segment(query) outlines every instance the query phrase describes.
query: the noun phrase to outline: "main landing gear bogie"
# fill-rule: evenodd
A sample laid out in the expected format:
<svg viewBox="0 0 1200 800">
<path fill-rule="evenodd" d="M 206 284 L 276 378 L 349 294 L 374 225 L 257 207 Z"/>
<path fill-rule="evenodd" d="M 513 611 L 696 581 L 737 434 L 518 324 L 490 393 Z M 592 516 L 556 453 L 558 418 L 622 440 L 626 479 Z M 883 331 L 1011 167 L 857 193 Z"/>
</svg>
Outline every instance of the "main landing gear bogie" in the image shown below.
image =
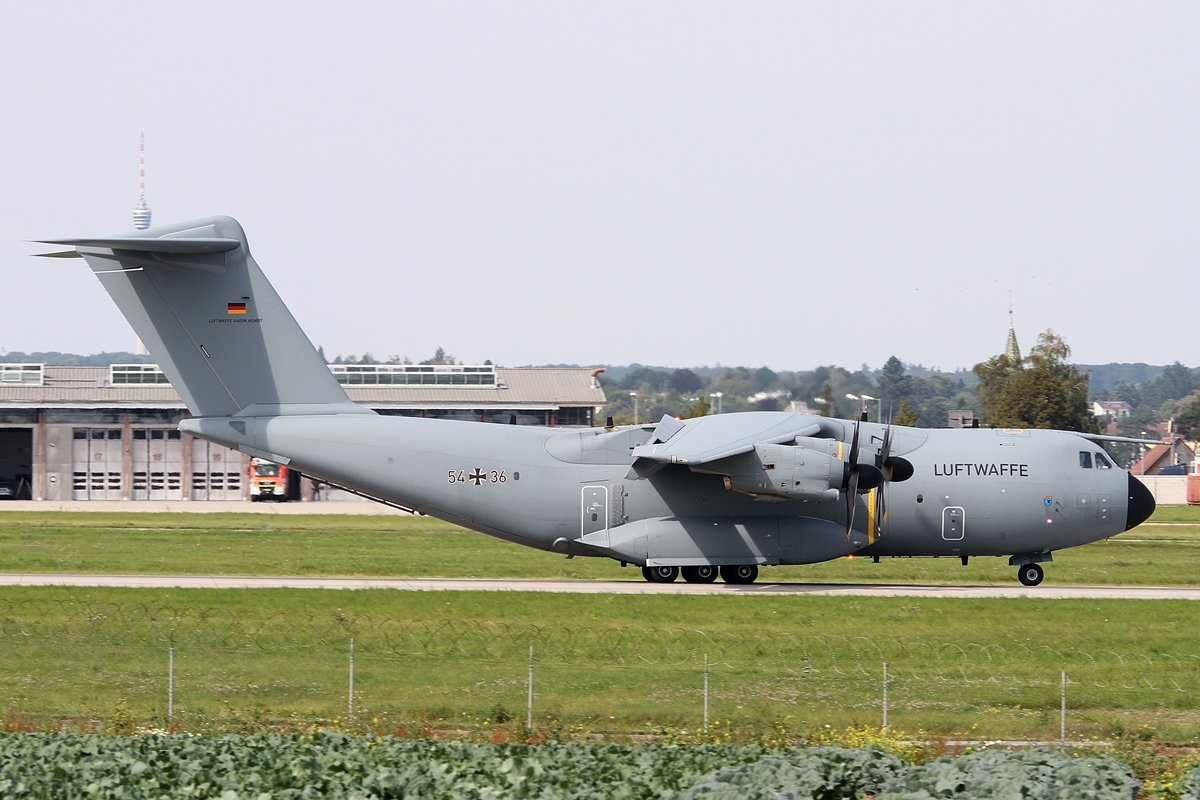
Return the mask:
<svg viewBox="0 0 1200 800">
<path fill-rule="evenodd" d="M 686 566 L 682 568 L 671 566 L 652 566 L 642 567 L 642 574 L 647 581 L 655 583 L 672 583 L 681 573 L 687 583 L 713 583 L 719 574 L 726 584 L 751 584 L 758 578 L 758 567 L 754 565 L 730 565 L 719 567 L 708 565 L 699 566 Z"/>
<path fill-rule="evenodd" d="M 1044 577 L 1044 570 L 1039 564 L 1033 563 L 1021 565 L 1018 569 L 1018 578 L 1021 584 L 1028 587 L 1033 587 L 1039 585 L 1042 581 Z"/>
</svg>

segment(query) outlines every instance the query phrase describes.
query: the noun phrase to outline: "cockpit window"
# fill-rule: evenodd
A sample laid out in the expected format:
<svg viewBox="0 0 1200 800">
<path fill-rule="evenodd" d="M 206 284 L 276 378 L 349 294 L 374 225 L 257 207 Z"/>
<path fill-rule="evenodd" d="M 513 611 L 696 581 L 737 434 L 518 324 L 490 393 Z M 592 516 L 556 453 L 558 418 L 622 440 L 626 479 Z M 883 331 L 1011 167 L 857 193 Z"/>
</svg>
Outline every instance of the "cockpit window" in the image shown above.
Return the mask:
<svg viewBox="0 0 1200 800">
<path fill-rule="evenodd" d="M 1079 451 L 1079 459 L 1080 467 L 1087 469 L 1091 469 L 1093 465 L 1092 462 L 1092 453 L 1085 451 Z"/>
<path fill-rule="evenodd" d="M 1095 466 L 1099 469 L 1109 469 L 1113 467 L 1112 463 L 1103 453 L 1096 453 L 1094 457 L 1095 459 Z"/>
</svg>

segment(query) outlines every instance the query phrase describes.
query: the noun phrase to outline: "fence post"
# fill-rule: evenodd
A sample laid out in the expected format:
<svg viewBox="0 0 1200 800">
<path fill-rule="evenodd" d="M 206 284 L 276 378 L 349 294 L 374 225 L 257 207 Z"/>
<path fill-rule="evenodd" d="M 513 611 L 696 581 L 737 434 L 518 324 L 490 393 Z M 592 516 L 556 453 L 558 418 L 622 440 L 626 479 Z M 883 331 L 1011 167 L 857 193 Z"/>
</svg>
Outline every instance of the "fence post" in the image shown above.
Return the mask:
<svg viewBox="0 0 1200 800">
<path fill-rule="evenodd" d="M 1064 670 L 1061 675 L 1061 703 L 1060 726 L 1060 740 L 1065 743 L 1067 737 L 1066 732 L 1067 700 L 1067 674 Z"/>
<path fill-rule="evenodd" d="M 349 644 L 349 667 L 348 690 L 348 716 L 352 720 L 354 716 L 354 691 L 355 669 L 355 640 L 351 636 Z"/>
<path fill-rule="evenodd" d="M 708 654 L 705 652 L 704 659 L 703 688 L 704 692 L 703 701 L 703 732 L 707 735 L 709 728 L 709 663 Z"/>
<path fill-rule="evenodd" d="M 168 728 L 173 722 L 174 690 L 174 647 L 170 644 L 168 659 L 168 703 L 167 716 Z"/>
<path fill-rule="evenodd" d="M 526 731 L 532 731 L 533 723 L 534 681 L 534 665 L 533 661 L 534 653 L 534 648 L 532 644 L 529 649 L 528 678 L 527 713 L 527 718 Z"/>
<path fill-rule="evenodd" d="M 882 714 L 882 726 L 885 730 L 889 725 L 889 699 L 888 695 L 889 687 L 889 681 L 888 666 L 887 662 L 883 662 L 883 675 Z"/>
</svg>

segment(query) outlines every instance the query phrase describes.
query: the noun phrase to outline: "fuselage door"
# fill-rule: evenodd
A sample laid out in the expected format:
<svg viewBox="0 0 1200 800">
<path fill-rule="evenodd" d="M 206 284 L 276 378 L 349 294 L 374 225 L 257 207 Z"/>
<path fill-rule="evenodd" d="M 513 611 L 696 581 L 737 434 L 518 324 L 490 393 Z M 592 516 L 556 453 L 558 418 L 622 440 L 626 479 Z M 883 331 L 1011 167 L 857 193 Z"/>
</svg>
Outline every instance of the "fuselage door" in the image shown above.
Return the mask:
<svg viewBox="0 0 1200 800">
<path fill-rule="evenodd" d="M 963 539 L 965 535 L 965 511 L 963 507 L 955 506 L 951 506 L 943 508 L 942 521 L 942 539 L 949 541 L 958 541 Z"/>
<path fill-rule="evenodd" d="M 581 536 L 608 529 L 608 487 L 604 485 L 584 485 L 582 489 L 581 512 Z"/>
</svg>

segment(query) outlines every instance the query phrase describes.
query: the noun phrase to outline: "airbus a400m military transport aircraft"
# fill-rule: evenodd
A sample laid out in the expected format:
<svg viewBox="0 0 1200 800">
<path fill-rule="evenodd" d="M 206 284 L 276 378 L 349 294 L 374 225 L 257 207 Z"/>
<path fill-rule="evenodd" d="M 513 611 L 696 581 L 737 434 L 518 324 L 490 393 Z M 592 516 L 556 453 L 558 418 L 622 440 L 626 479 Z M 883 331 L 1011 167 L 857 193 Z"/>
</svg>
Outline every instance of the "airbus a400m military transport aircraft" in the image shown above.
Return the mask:
<svg viewBox="0 0 1200 800">
<path fill-rule="evenodd" d="M 925 430 L 787 413 L 732 413 L 681 421 L 666 417 L 655 425 L 575 430 L 383 416 L 351 402 L 250 254 L 243 228 L 232 218 L 217 217 L 110 237 L 47 241 L 75 248 L 57 256 L 83 256 L 165 372 L 193 415 L 179 425 L 183 431 L 293 468 L 369 497 L 535 548 L 580 556 L 600 556 L 638 565 L 650 581 L 713 582 L 719 573 L 727 583 L 752 583 L 762 565 L 815 563 L 845 556 L 1009 556 L 1022 584 L 1038 585 L 1053 551 L 1108 538 L 1143 522 L 1156 507 L 1152 495 L 1087 436 L 1046 430 Z"/>
</svg>

